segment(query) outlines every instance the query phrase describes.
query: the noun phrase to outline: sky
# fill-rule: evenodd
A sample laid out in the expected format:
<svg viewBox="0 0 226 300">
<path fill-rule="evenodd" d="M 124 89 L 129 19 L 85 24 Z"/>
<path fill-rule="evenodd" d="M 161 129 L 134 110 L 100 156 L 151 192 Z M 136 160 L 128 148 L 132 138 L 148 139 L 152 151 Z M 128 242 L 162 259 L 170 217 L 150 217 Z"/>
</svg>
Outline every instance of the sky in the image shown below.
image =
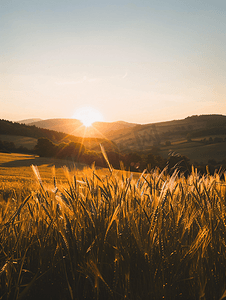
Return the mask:
<svg viewBox="0 0 226 300">
<path fill-rule="evenodd" d="M 226 0 L 111 0 L 0 0 L 0 119 L 15 121 L 31 118 L 73 118 L 79 110 L 84 107 L 91 107 L 101 113 L 104 121 L 111 122 L 120 120 L 142 124 L 184 118 L 191 115 L 210 114 L 226 114 Z"/>
</svg>

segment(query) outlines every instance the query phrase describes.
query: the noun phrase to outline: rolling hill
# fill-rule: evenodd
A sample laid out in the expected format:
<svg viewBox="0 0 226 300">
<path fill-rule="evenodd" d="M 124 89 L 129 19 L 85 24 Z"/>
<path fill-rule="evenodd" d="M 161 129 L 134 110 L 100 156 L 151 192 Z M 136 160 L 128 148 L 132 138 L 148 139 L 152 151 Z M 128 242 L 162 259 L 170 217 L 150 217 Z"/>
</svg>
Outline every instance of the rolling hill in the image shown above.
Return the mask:
<svg viewBox="0 0 226 300">
<path fill-rule="evenodd" d="M 17 146 L 23 146 L 28 148 L 28 141 L 30 141 L 30 145 L 34 144 L 37 139 L 42 138 L 46 138 L 53 142 L 57 144 L 62 143 L 70 143 L 68 142 L 82 143 L 88 149 L 93 149 L 100 148 L 99 143 L 111 144 L 112 143 L 103 138 L 91 138 L 85 137 L 85 138 L 49 129 L 39 128 L 33 125 L 31 126 L 5 120 L 0 120 L 0 137 L 1 135 L 0 141 L 4 142 L 13 142 Z M 33 138 L 33 140 L 27 139 L 29 138 Z"/>
<path fill-rule="evenodd" d="M 144 151 L 142 150 L 147 150 L 154 146 L 160 146 L 166 143 L 173 143 L 178 142 L 183 140 L 187 140 L 195 138 L 204 138 L 212 136 L 225 135 L 226 138 L 226 116 L 220 115 L 202 115 L 200 116 L 196 116 L 188 117 L 184 119 L 180 120 L 176 120 L 164 122 L 146 124 L 142 125 L 137 125 L 133 127 L 122 130 L 115 131 L 109 134 L 108 138 L 112 140 L 122 149 L 130 149 Z"/>
<path fill-rule="evenodd" d="M 113 122 L 96 122 L 90 127 L 86 128 L 79 120 L 73 119 L 46 119 L 48 120 L 43 120 L 29 123 L 27 124 L 32 126 L 34 125 L 38 127 L 57 131 L 62 132 L 80 137 L 87 137 L 104 138 L 108 138 L 108 136 L 119 130 L 125 130 L 131 128 L 132 128 L 137 125 L 136 124 L 124 122 L 123 121 Z"/>
<path fill-rule="evenodd" d="M 193 116 L 180 120 L 174 120 L 170 121 L 146 124 L 140 125 L 142 124 L 129 123 L 120 121 L 118 122 L 96 122 L 89 128 L 85 128 L 80 121 L 73 119 L 52 119 L 29 123 L 29 125 L 34 125 L 38 127 L 45 128 L 62 132 L 77 136 L 98 138 L 103 137 L 115 142 L 121 150 L 126 150 L 130 149 L 136 151 L 142 151 L 151 149 L 154 146 L 159 146 L 167 143 L 171 143 L 197 138 L 204 138 L 212 136 L 226 135 L 226 116 L 220 115 L 202 115 L 198 116 Z"/>
<path fill-rule="evenodd" d="M 23 124 L 29 124 L 33 122 L 37 122 L 42 120 L 39 118 L 28 118 L 30 119 L 26 119 L 18 121 L 18 123 Z"/>
<path fill-rule="evenodd" d="M 162 157 L 167 158 L 169 152 L 179 153 L 190 158 L 191 162 L 201 162 L 206 163 L 211 159 L 218 161 L 222 161 L 226 159 L 226 116 L 222 115 L 202 115 L 198 116 L 193 116 L 180 120 L 175 120 L 163 122 L 144 124 L 138 124 L 123 122 L 122 121 L 109 123 L 105 122 L 95 122 L 92 127 L 86 129 L 82 125 L 80 121 L 72 119 L 50 119 L 29 123 L 33 126 L 27 126 L 23 124 L 19 124 L 16 126 L 18 130 L 13 130 L 10 134 L 37 138 L 41 136 L 48 137 L 54 142 L 67 140 L 83 142 L 89 148 L 98 148 L 100 142 L 108 140 L 118 147 L 121 152 L 132 152 L 147 153 L 151 152 Z M 7 134 L 0 123 L 0 134 Z M 82 138 L 86 132 L 86 136 L 92 136 L 92 138 Z M 11 122 L 11 128 L 13 123 Z"/>
</svg>

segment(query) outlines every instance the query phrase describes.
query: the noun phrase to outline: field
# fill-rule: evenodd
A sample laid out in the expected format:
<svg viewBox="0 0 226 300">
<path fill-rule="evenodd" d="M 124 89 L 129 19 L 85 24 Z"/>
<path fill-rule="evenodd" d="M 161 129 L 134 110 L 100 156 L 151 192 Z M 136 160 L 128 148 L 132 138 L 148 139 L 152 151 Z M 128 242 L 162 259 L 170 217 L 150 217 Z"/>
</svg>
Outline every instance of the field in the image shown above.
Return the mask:
<svg viewBox="0 0 226 300">
<path fill-rule="evenodd" d="M 5 182 L 7 185 L 7 188 L 19 184 L 23 183 L 29 185 L 35 182 L 31 165 L 35 165 L 39 167 L 39 171 L 42 177 L 43 183 L 48 183 L 52 182 L 53 175 L 52 168 L 54 165 L 56 172 L 56 179 L 62 182 L 66 182 L 66 181 L 62 167 L 66 166 L 71 169 L 83 169 L 85 165 L 71 162 L 73 161 L 62 160 L 47 158 L 43 158 L 33 155 L 16 154 L 0 153 L 0 186 Z"/>
<path fill-rule="evenodd" d="M 173 151 L 182 155 L 184 155 L 188 157 L 192 163 L 197 162 L 207 164 L 209 159 L 214 159 L 217 161 L 221 161 L 225 159 L 226 155 L 226 142 L 211 144 L 206 145 L 201 142 L 200 143 L 200 139 L 195 139 L 197 140 L 192 140 L 191 142 L 183 141 L 183 140 L 166 147 L 166 146 L 160 148 L 160 152 L 159 153 L 162 157 L 167 158 L 169 151 Z"/>
<path fill-rule="evenodd" d="M 25 147 L 30 150 L 32 150 L 35 146 L 37 143 L 37 139 L 29 137 L 21 136 L 12 135 L 0 134 L 0 140 L 2 141 L 13 142 L 17 148 L 21 146 Z"/>
<path fill-rule="evenodd" d="M 176 172 L 170 177 L 165 171 L 153 170 L 149 172 L 145 171 L 135 177 L 129 172 L 109 169 L 99 170 L 62 161 L 20 155 L 0 154 L 0 163 L 0 299 L 176 299 L 224 299 L 226 288 L 226 246 L 225 242 L 226 222 L 226 174 L 205 175 L 201 177 L 195 170 L 186 178 Z"/>
</svg>

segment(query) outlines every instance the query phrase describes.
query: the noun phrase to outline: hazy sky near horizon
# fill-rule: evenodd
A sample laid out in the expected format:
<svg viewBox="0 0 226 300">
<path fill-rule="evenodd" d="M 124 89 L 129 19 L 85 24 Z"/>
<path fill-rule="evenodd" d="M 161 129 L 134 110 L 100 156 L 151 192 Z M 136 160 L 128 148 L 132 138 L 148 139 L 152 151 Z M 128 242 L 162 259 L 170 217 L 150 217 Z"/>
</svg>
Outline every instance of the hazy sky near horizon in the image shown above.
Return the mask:
<svg viewBox="0 0 226 300">
<path fill-rule="evenodd" d="M 19 120 L 38 117 L 43 119 L 54 118 L 72 118 L 78 109 L 84 106 L 90 106 L 101 112 L 105 121 L 115 121 L 122 120 L 130 122 L 146 123 L 183 118 L 190 115 L 201 114 L 226 114 L 226 0 L 116 0 L 112 1 L 102 0 L 0 0 L 0 119 Z"/>
</svg>

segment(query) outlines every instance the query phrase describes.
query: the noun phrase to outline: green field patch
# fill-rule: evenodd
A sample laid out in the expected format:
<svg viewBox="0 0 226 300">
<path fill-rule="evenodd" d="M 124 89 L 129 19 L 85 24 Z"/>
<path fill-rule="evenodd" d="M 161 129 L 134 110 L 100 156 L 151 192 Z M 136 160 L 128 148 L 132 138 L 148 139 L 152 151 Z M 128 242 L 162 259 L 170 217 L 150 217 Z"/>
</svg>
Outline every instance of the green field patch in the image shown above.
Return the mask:
<svg viewBox="0 0 226 300">
<path fill-rule="evenodd" d="M 24 147 L 25 147 L 30 150 L 32 150 L 34 148 L 37 143 L 37 139 L 29 137 L 22 136 L 10 135 L 0 134 L 0 140 L 2 141 L 13 142 L 17 148 L 21 146 Z"/>
<path fill-rule="evenodd" d="M 217 161 L 221 161 L 225 159 L 226 159 L 226 142 L 219 143 L 213 144 L 206 144 L 198 142 L 186 142 L 188 143 L 174 144 L 164 149 L 162 148 L 159 154 L 163 156 L 161 157 L 167 158 L 169 153 L 169 151 L 171 151 L 187 156 L 190 160 L 192 162 L 199 162 L 208 163 L 209 158 L 210 159 L 214 159 Z"/>
</svg>

